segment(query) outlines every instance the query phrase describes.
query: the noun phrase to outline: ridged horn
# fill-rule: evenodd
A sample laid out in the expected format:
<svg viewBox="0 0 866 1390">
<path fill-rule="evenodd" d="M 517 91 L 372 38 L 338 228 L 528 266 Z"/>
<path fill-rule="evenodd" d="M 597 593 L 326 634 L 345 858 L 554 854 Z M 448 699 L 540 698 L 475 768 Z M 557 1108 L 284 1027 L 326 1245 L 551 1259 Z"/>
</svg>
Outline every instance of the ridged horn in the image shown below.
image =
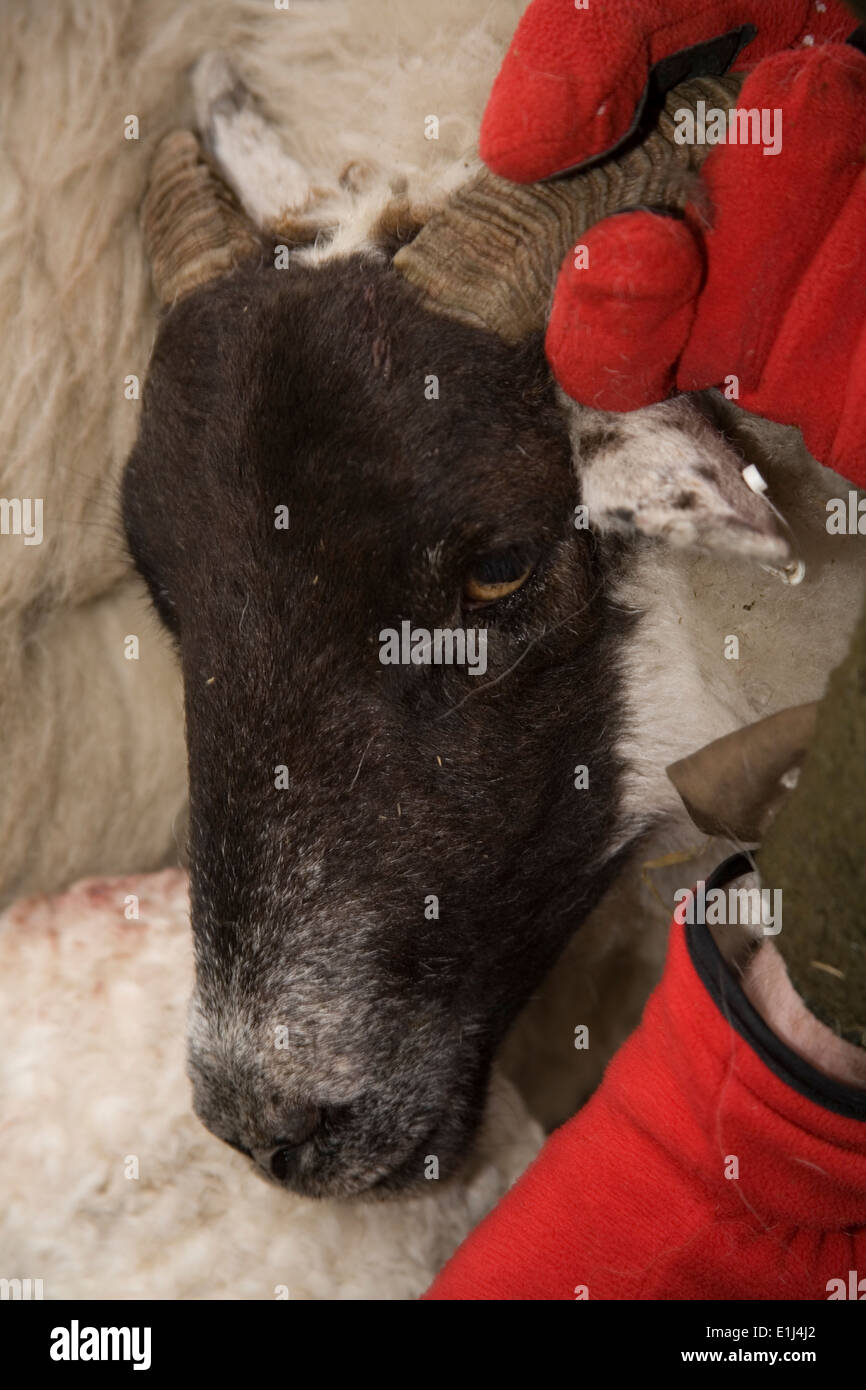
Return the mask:
<svg viewBox="0 0 866 1390">
<path fill-rule="evenodd" d="M 158 146 L 141 215 L 146 252 L 151 265 L 154 288 L 161 303 L 167 306 L 204 284 L 228 272 L 242 260 L 261 252 L 262 242 L 257 230 L 240 208 L 234 196 L 206 158 L 194 133 L 179 129 L 166 136 Z"/>
<path fill-rule="evenodd" d="M 682 209 L 694 190 L 694 176 L 713 146 L 675 143 L 675 111 L 695 108 L 698 101 L 726 110 L 733 108 L 744 78 L 737 76 L 693 78 L 670 91 L 656 126 L 641 143 L 583 171 L 547 182 L 520 186 L 483 169 L 431 216 L 415 239 L 394 256 L 394 268 L 423 291 L 431 307 L 465 323 L 484 328 L 513 344 L 543 328 L 556 279 L 565 256 L 591 225 L 614 212 L 637 206 Z"/>
</svg>

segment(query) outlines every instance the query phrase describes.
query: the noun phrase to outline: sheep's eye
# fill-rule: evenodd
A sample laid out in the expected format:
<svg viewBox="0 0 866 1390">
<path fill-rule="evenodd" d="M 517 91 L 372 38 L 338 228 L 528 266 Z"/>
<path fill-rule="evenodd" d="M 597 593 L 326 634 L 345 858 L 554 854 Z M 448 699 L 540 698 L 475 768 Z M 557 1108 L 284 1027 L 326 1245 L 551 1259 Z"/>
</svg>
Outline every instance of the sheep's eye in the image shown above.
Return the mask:
<svg viewBox="0 0 866 1390">
<path fill-rule="evenodd" d="M 536 554 L 525 548 L 513 548 L 489 552 L 476 558 L 464 579 L 463 598 L 469 605 L 477 605 L 495 602 L 515 592 L 527 581 L 535 568 Z"/>
</svg>

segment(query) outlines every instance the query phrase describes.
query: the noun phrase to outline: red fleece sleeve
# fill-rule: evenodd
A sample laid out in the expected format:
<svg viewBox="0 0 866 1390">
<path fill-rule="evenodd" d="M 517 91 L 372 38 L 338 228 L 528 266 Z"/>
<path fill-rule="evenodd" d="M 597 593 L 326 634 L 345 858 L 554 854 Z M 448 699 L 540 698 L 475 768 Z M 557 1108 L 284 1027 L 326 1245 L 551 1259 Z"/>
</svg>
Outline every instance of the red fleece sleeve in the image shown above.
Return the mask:
<svg viewBox="0 0 866 1390">
<path fill-rule="evenodd" d="M 705 929 L 673 925 L 665 976 L 649 1002 L 641 1026 L 613 1060 L 598 1091 L 583 1110 L 549 1139 L 536 1161 L 451 1259 L 425 1297 L 434 1300 L 712 1299 L 827 1299 L 836 1279 L 849 1280 L 851 1270 L 866 1275 L 866 1094 L 825 1079 L 775 1039 L 742 995 Z"/>
</svg>

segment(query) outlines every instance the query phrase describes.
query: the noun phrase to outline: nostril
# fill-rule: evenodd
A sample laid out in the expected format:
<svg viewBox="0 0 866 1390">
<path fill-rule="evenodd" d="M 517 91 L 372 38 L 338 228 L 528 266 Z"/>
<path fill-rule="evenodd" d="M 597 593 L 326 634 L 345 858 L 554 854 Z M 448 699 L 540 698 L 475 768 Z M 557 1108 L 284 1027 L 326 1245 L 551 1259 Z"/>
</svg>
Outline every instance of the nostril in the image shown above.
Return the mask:
<svg viewBox="0 0 866 1390">
<path fill-rule="evenodd" d="M 272 1175 L 279 1181 L 284 1181 L 287 1175 L 290 1152 L 307 1141 L 319 1127 L 320 1119 L 319 1111 L 314 1107 L 303 1107 L 291 1112 L 285 1120 L 281 1137 L 274 1141 L 274 1149 L 270 1158 L 270 1167 Z"/>
<path fill-rule="evenodd" d="M 279 1148 L 271 1156 L 270 1164 L 272 1176 L 279 1182 L 284 1182 L 287 1176 L 290 1151 L 286 1148 Z"/>
</svg>

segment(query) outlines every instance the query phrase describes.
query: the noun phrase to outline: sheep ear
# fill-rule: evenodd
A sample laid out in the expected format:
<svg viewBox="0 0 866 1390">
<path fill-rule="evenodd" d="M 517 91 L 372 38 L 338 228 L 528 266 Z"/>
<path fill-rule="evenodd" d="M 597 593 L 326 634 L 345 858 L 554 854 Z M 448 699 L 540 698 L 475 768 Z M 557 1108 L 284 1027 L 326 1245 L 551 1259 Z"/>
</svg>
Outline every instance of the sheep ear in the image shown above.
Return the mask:
<svg viewBox="0 0 866 1390">
<path fill-rule="evenodd" d="M 569 403 L 574 460 L 590 524 L 599 531 L 639 534 L 659 538 L 671 545 L 749 557 L 776 569 L 791 565 L 790 543 L 782 523 L 762 493 L 763 480 L 691 397 L 678 397 L 625 414 L 596 411 Z"/>
<path fill-rule="evenodd" d="M 315 193 L 306 169 L 285 151 L 278 133 L 261 111 L 251 93 L 227 56 L 216 50 L 203 53 L 192 70 L 191 81 L 198 129 L 206 152 L 254 225 L 265 233 L 275 231 L 283 220 L 308 209 Z"/>
</svg>

